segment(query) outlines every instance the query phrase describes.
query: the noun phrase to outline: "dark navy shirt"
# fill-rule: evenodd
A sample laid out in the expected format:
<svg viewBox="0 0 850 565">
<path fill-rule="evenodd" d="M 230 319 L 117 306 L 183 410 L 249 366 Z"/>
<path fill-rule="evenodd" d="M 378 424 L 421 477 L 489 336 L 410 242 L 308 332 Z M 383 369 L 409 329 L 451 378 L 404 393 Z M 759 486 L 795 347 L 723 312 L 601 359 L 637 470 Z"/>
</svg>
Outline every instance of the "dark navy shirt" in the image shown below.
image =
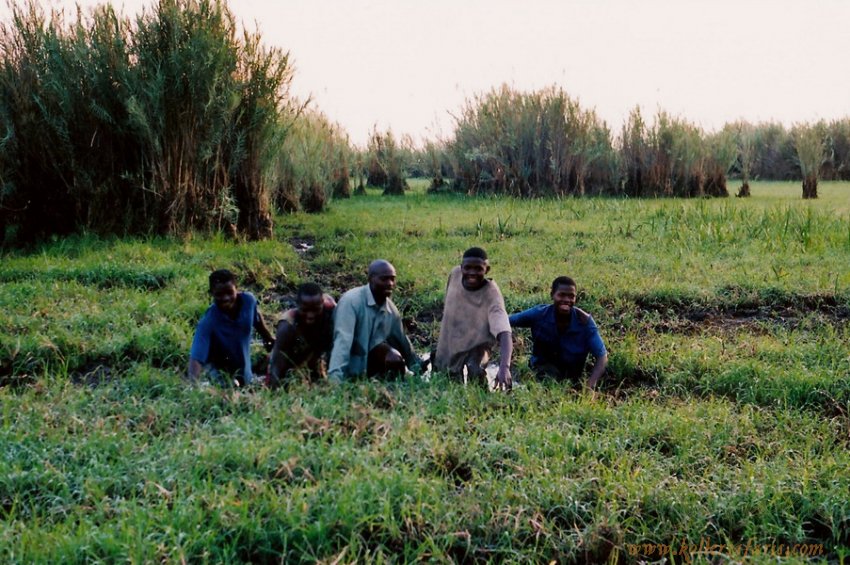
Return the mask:
<svg viewBox="0 0 850 565">
<path fill-rule="evenodd" d="M 585 364 L 588 353 L 592 353 L 597 359 L 607 354 L 604 344 L 600 336 L 596 325 L 591 316 L 587 315 L 586 322 L 580 319 L 575 307 L 571 309 L 570 325 L 563 331 L 558 330 L 555 307 L 553 304 L 536 306 L 508 317 L 512 327 L 530 328 L 533 342 L 532 355 L 529 363 L 533 367 L 545 364 L 553 364 L 563 371 L 580 374 Z"/>
<path fill-rule="evenodd" d="M 240 292 L 238 298 L 239 312 L 234 320 L 213 303 L 207 310 L 199 322 L 193 340 L 190 357 L 204 365 L 210 363 L 219 369 L 235 373 L 240 371 L 245 382 L 250 383 L 253 378 L 251 366 L 250 347 L 253 328 L 259 323 L 259 317 L 256 298 L 250 292 Z"/>
</svg>

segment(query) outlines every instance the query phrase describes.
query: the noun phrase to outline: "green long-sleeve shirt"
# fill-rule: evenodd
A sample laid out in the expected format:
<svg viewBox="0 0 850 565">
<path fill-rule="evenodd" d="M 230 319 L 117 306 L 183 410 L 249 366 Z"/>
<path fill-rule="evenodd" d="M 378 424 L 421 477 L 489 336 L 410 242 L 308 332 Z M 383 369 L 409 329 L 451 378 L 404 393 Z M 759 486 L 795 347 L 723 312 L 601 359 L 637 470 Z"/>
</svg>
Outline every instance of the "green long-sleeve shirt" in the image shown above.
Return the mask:
<svg viewBox="0 0 850 565">
<path fill-rule="evenodd" d="M 328 373 L 329 379 L 336 382 L 366 373 L 368 352 L 381 343 L 385 342 L 398 350 L 404 358 L 407 366 L 414 371 L 419 370 L 419 361 L 403 329 L 401 316 L 397 308 L 389 298 L 381 305 L 377 305 L 368 284 L 348 291 L 342 296 L 334 312 L 334 338 Z"/>
</svg>

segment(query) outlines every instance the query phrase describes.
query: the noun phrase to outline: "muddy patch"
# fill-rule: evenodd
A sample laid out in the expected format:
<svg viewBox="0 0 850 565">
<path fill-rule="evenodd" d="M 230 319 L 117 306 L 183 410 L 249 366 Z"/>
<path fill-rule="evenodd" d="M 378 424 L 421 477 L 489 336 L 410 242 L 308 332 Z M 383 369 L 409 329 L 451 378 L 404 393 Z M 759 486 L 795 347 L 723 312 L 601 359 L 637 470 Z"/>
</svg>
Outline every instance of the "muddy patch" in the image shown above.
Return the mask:
<svg viewBox="0 0 850 565">
<path fill-rule="evenodd" d="M 440 321 L 442 317 L 443 307 L 442 302 L 432 304 L 416 312 L 403 312 L 403 323 L 406 333 L 415 347 L 419 349 L 436 348 L 436 341 L 438 336 Z"/>
<path fill-rule="evenodd" d="M 290 244 L 297 253 L 302 256 L 307 256 L 314 252 L 316 244 L 315 237 L 307 235 L 308 236 L 296 236 L 292 237 L 288 240 Z"/>
<path fill-rule="evenodd" d="M 77 385 L 81 385 L 85 386 L 94 387 L 107 383 L 115 379 L 115 374 L 110 366 L 102 363 L 93 363 L 73 372 L 70 375 L 71 382 Z"/>
<path fill-rule="evenodd" d="M 684 335 L 699 335 L 705 333 L 732 333 L 747 331 L 756 334 L 768 334 L 778 326 L 788 329 L 804 328 L 810 325 L 841 325 L 850 320 L 850 306 L 833 296 L 783 296 L 762 301 L 753 300 L 731 305 L 719 304 L 712 305 L 675 297 L 633 297 L 633 306 L 624 308 L 622 303 L 615 304 L 611 301 L 603 301 L 603 308 L 612 314 L 607 327 L 615 331 L 634 329 L 636 323 L 656 333 L 672 333 Z"/>
</svg>

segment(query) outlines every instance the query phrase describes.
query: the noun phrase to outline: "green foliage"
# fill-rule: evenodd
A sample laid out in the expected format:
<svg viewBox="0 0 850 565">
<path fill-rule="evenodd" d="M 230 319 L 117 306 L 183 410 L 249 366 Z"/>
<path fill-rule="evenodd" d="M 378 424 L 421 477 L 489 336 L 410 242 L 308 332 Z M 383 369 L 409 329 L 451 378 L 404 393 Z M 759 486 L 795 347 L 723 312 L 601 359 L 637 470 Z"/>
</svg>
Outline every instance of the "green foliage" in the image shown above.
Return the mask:
<svg viewBox="0 0 850 565">
<path fill-rule="evenodd" d="M 803 198 L 817 198 L 817 184 L 821 167 L 824 163 L 826 146 L 825 139 L 825 127 L 823 123 L 811 125 L 797 125 L 792 133 L 794 137 L 797 158 L 803 178 Z"/>
<path fill-rule="evenodd" d="M 184 233 L 193 229 L 219 229 L 231 223 L 252 239 L 271 234 L 269 199 L 263 173 L 279 146 L 275 132 L 291 113 L 287 92 L 292 73 L 286 54 L 262 47 L 258 35 L 246 33 L 238 39 L 234 19 L 222 0 L 167 0 L 144 12 L 133 21 L 119 17 L 108 4 L 85 16 L 80 9 L 74 22 L 66 23 L 63 13 L 51 12 L 49 17 L 33 2 L 12 6 L 13 21 L 0 30 L 4 47 L 0 64 L 0 127 L 3 151 L 0 160 L 0 229 L 5 240 L 29 241 L 48 235 L 87 230 L 103 233 Z"/>
</svg>

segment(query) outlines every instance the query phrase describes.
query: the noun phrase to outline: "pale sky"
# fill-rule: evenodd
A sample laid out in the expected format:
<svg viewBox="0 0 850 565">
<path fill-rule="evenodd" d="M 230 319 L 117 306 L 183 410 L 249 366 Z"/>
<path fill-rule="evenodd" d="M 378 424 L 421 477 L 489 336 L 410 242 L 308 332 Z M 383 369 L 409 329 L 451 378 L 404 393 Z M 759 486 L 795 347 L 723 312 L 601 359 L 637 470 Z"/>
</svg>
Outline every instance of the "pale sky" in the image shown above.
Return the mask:
<svg viewBox="0 0 850 565">
<path fill-rule="evenodd" d="M 312 95 L 315 105 L 349 132 L 353 142 L 363 143 L 373 125 L 418 139 L 450 136 L 455 115 L 468 98 L 505 82 L 524 91 L 558 84 L 586 108 L 595 108 L 616 134 L 631 109 L 638 104 L 648 115 L 661 108 L 712 130 L 734 120 L 797 122 L 850 117 L 850 0 L 521 0 L 231 0 L 228 4 L 238 19 L 253 29 L 255 21 L 265 42 L 289 51 L 297 67 L 292 90 L 300 96 Z M 132 15 L 151 0 L 116 0 L 112 3 Z M 73 0 L 43 0 L 43 6 L 74 6 Z M 83 7 L 103 3 L 97 0 L 79 0 Z M 0 14 L 5 20 L 9 11 L 3 6 Z"/>
</svg>

